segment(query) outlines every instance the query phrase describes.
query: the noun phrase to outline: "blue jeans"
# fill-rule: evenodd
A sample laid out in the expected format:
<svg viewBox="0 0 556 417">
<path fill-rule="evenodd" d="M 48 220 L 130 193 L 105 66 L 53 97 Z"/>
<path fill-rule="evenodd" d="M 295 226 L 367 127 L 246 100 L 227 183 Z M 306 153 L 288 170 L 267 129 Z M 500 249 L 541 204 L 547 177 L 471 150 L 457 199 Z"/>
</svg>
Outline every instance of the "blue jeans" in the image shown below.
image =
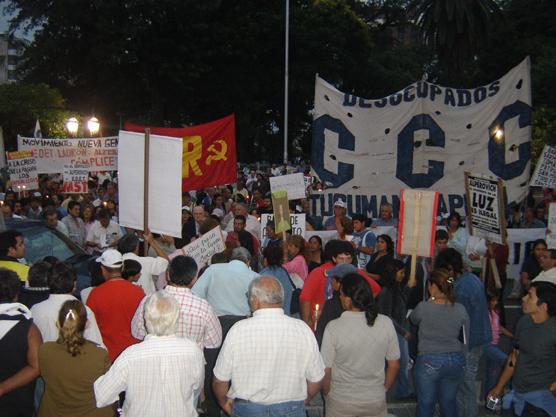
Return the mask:
<svg viewBox="0 0 556 417">
<path fill-rule="evenodd" d="M 506 353 L 499 349 L 497 345 L 490 344 L 485 347 L 484 354 L 486 358 L 486 368 L 485 383 L 483 389 L 483 393 L 482 397 L 484 398 L 488 393 L 494 387 L 498 381 L 499 376 L 506 361 L 508 356 Z"/>
<path fill-rule="evenodd" d="M 439 403 L 441 417 L 457 417 L 456 396 L 459 386 L 463 378 L 463 374 L 465 366 L 465 358 L 463 353 L 459 352 L 453 353 L 443 353 L 418 355 L 414 369 L 415 384 L 417 392 L 417 417 L 433 417 L 435 409 L 435 403 Z"/>
<path fill-rule="evenodd" d="M 408 371 L 409 356 L 408 349 L 408 344 L 406 339 L 401 335 L 397 334 L 400 352 L 400 369 L 397 376 L 396 381 L 396 398 L 403 398 L 407 397 L 412 394 L 412 392 L 409 384 Z"/>
<path fill-rule="evenodd" d="M 465 356 L 466 364 L 463 382 L 460 386 L 457 395 L 457 405 L 459 417 L 477 417 L 478 413 L 476 386 L 476 378 L 479 366 L 479 362 L 485 346 L 481 345 L 473 348 L 468 351 Z"/>
<path fill-rule="evenodd" d="M 259 404 L 243 400 L 235 400 L 233 406 L 232 417 L 306 417 L 306 413 L 304 403 L 303 401 L 292 401 L 269 405 Z"/>
</svg>

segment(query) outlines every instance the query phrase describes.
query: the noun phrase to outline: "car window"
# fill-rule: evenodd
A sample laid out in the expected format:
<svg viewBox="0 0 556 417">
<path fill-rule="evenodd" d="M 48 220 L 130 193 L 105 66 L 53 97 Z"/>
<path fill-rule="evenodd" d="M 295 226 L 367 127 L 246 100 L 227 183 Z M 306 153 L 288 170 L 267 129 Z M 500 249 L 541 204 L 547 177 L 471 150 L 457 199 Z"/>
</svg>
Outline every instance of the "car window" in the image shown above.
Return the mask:
<svg viewBox="0 0 556 417">
<path fill-rule="evenodd" d="M 36 227 L 20 230 L 25 238 L 25 259 L 31 264 L 43 259 L 45 256 L 54 256 L 60 260 L 64 261 L 74 255 L 75 253 L 68 245 L 51 230 L 45 227 Z"/>
</svg>

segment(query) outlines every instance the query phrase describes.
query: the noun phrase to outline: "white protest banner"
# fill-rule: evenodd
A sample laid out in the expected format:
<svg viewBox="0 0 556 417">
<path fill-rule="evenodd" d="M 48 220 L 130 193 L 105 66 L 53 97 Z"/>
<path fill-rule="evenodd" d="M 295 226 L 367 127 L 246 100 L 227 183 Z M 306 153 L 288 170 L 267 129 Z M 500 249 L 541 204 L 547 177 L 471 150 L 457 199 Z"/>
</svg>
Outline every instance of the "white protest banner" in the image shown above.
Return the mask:
<svg viewBox="0 0 556 417">
<path fill-rule="evenodd" d="M 548 217 L 548 224 L 547 231 L 546 239 L 547 245 L 549 249 L 556 249 L 556 203 L 549 204 Z M 550 230 L 550 233 L 548 233 L 548 230 Z"/>
<path fill-rule="evenodd" d="M 33 156 L 37 159 L 37 165 L 38 173 L 62 173 L 64 165 L 81 165 L 88 166 L 90 171 L 110 171 L 117 170 L 118 156 L 118 137 L 85 138 L 73 139 L 54 139 L 30 138 L 18 136 L 18 150 L 29 150 L 33 152 Z"/>
<path fill-rule="evenodd" d="M 214 254 L 219 253 L 225 250 L 225 244 L 222 237 L 222 232 L 220 227 L 216 227 L 211 230 L 181 249 L 184 255 L 192 257 L 196 262 L 199 269 L 200 269 L 207 265 Z"/>
<path fill-rule="evenodd" d="M 155 135 L 150 135 L 149 149 L 148 202 L 148 227 L 152 232 L 181 238 L 182 146 L 182 139 Z M 118 158 L 119 173 L 118 177 L 119 193 L 119 221 L 120 225 L 139 230 L 144 230 L 145 170 L 145 134 L 120 131 L 119 141 Z"/>
<path fill-rule="evenodd" d="M 397 252 L 400 254 L 413 255 L 414 261 L 417 256 L 432 257 L 434 253 L 434 238 L 436 227 L 436 216 L 438 200 L 438 193 L 430 191 L 418 190 L 406 190 L 401 190 L 400 199 L 400 217 L 398 227 Z"/>
<path fill-rule="evenodd" d="M 21 151 L 19 152 L 8 152 L 7 154 L 8 168 L 11 184 L 13 190 L 22 191 L 38 189 L 38 183 L 37 162 L 30 151 Z"/>
<path fill-rule="evenodd" d="M 465 179 L 467 203 L 468 225 L 470 234 L 500 244 L 504 244 L 506 237 L 506 220 L 505 220 L 503 199 L 504 197 L 502 180 L 494 179 L 485 176 L 472 174 L 465 172 Z"/>
<path fill-rule="evenodd" d="M 311 166 L 314 173 L 327 188 L 320 193 L 311 195 L 313 216 L 332 216 L 334 201 L 340 199 L 347 202 L 347 215 L 362 214 L 376 219 L 381 203 L 390 202 L 397 214 L 399 205 L 399 189 L 425 189 L 439 192 L 438 211 L 442 213 L 458 211 L 463 215 L 465 204 L 464 171 L 477 172 L 501 178 L 505 184 L 509 202 L 520 201 L 526 196 L 530 172 L 531 146 L 531 88 L 529 59 L 526 59 L 501 78 L 486 85 L 471 89 L 455 89 L 440 86 L 421 80 L 389 96 L 376 99 L 368 99 L 341 92 L 321 78 L 316 77 Z"/>
<path fill-rule="evenodd" d="M 63 193 L 88 193 L 88 176 L 89 170 L 87 166 L 81 165 L 64 165 L 63 174 Z"/>
<path fill-rule="evenodd" d="M 295 173 L 297 174 L 292 174 L 273 177 L 269 177 L 271 192 L 282 191 L 286 191 L 288 195 L 288 199 L 291 200 L 306 198 L 305 183 L 304 177 L 302 173 Z"/>
<path fill-rule="evenodd" d="M 290 214 L 290 221 L 291 229 L 290 233 L 294 235 L 298 235 L 305 236 L 306 227 L 306 223 L 305 212 L 300 214 Z M 267 236 L 266 231 L 266 226 L 269 221 L 274 220 L 274 214 L 261 214 L 260 223 L 261 221 L 261 232 L 260 239 L 262 243 Z"/>
<path fill-rule="evenodd" d="M 532 186 L 536 186 L 548 188 L 556 188 L 556 148 L 548 145 L 545 145 L 536 166 L 529 185 Z"/>
</svg>

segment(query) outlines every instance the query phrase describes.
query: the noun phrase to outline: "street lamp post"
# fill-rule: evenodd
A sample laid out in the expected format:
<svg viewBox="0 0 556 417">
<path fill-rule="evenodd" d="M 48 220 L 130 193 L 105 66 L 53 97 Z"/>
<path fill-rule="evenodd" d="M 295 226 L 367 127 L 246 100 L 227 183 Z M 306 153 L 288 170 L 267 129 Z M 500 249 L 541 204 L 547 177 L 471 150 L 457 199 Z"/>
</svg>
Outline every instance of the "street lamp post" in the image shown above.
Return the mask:
<svg viewBox="0 0 556 417">
<path fill-rule="evenodd" d="M 93 116 L 87 122 L 87 129 L 91 137 L 95 136 L 99 133 L 100 129 L 100 123 L 97 118 Z M 76 137 L 79 130 L 79 120 L 75 117 L 70 117 L 66 123 L 66 127 L 70 135 Z"/>
</svg>

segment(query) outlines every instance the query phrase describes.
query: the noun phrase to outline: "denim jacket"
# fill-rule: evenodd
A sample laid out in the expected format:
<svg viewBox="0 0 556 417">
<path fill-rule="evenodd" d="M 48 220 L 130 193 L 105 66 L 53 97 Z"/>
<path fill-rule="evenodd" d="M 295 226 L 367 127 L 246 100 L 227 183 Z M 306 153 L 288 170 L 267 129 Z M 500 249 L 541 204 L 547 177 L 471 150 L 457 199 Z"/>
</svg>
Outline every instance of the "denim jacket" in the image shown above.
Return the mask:
<svg viewBox="0 0 556 417">
<path fill-rule="evenodd" d="M 465 272 L 456 279 L 454 286 L 455 301 L 464 306 L 469 316 L 470 322 L 468 349 L 487 344 L 492 341 L 492 334 L 489 320 L 487 303 L 483 284 L 477 276 L 469 272 Z"/>
</svg>

